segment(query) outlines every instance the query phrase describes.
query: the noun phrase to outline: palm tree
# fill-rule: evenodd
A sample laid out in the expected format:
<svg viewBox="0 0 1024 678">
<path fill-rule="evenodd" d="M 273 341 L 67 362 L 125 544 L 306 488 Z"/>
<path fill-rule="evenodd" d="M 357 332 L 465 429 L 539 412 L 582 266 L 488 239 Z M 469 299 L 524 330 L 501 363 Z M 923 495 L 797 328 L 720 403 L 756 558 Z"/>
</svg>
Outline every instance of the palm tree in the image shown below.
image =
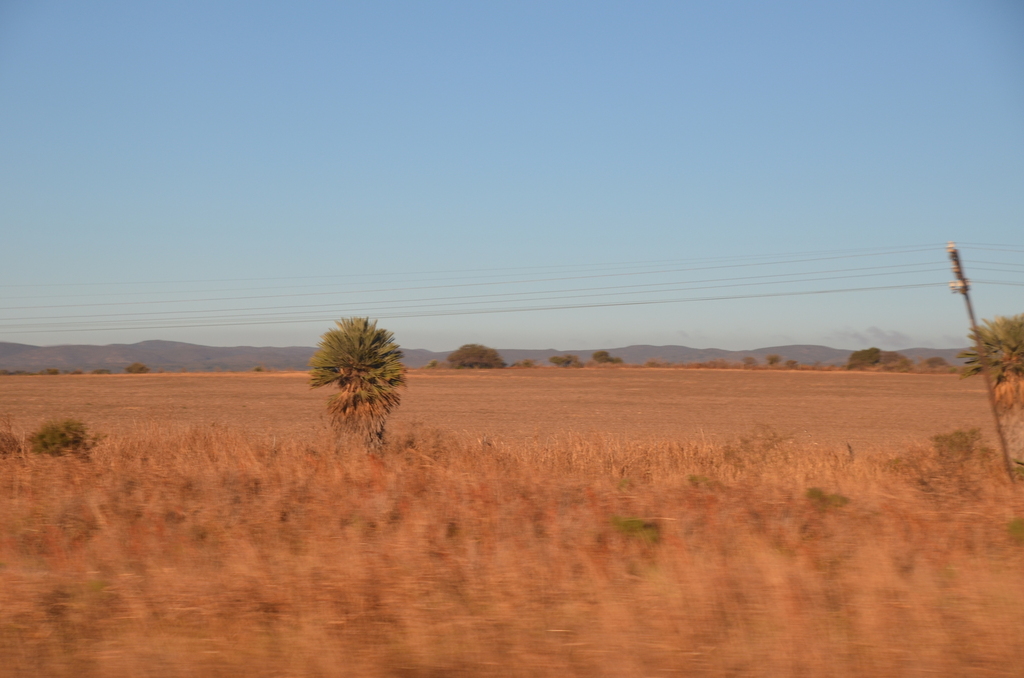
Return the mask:
<svg viewBox="0 0 1024 678">
<path fill-rule="evenodd" d="M 996 407 L 1010 455 L 1018 459 L 1024 457 L 1024 313 L 1010 317 L 998 316 L 993 320 L 983 320 L 983 324 L 978 329 L 978 336 L 972 335 L 972 339 L 980 339 L 986 355 L 985 366 L 993 382 Z M 981 362 L 976 348 L 959 353 L 959 357 L 969 358 L 963 373 L 964 378 L 981 372 Z"/>
<path fill-rule="evenodd" d="M 329 330 L 322 335 L 318 350 L 310 360 L 311 372 L 310 383 L 313 388 L 334 384 L 341 390 L 329 398 L 327 406 L 333 427 L 340 437 L 360 438 L 370 452 L 382 444 L 387 417 L 400 401 L 399 389 L 405 385 L 405 366 L 401 363 L 402 354 L 390 331 L 379 328 L 367 318 L 346 318 L 336 322 L 337 328 Z"/>
</svg>

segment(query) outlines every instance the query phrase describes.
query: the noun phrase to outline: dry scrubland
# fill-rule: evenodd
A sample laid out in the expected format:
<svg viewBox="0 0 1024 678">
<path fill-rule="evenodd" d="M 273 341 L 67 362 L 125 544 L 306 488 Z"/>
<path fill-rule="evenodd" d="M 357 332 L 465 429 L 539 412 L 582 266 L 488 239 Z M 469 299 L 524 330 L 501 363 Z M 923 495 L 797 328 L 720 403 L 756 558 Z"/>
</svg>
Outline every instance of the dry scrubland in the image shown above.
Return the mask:
<svg viewBox="0 0 1024 678">
<path fill-rule="evenodd" d="M 917 441 L 956 428 L 981 426 L 992 437 L 984 385 L 980 379 L 960 380 L 957 376 L 850 372 L 645 369 L 413 370 L 409 376 L 409 386 L 392 421 L 399 426 L 419 425 L 475 436 L 536 440 L 568 432 L 605 434 L 633 439 L 695 439 L 725 444 L 761 425 L 769 425 L 815 447 L 852 444 L 859 450 Z M 45 418 L 74 416 L 104 433 L 129 432 L 141 424 L 225 426 L 297 440 L 313 440 L 325 426 L 324 405 L 328 393 L 310 389 L 304 373 L 210 373 L 200 374 L 92 375 L 0 377 L 0 415 L 7 413 L 26 427 L 34 427 Z"/>
<path fill-rule="evenodd" d="M 633 429 L 595 414 L 590 429 L 547 416 L 552 403 L 593 387 L 576 411 L 598 412 L 621 400 L 644 403 L 635 382 L 603 374 L 602 379 L 539 376 L 530 388 L 500 377 L 469 375 L 442 382 L 413 378 L 408 394 L 409 413 L 397 421 L 382 459 L 338 450 L 317 430 L 285 435 L 273 423 L 284 401 L 265 404 L 266 417 L 241 412 L 297 377 L 210 377 L 210 390 L 235 391 L 222 410 L 201 401 L 194 421 L 140 410 L 133 421 L 119 419 L 100 395 L 175 388 L 170 376 L 116 377 L 90 385 L 79 377 L 0 378 L 0 410 L 13 416 L 0 469 L 0 673 L 16 676 L 469 676 L 653 676 L 657 675 L 808 676 L 1022 675 L 1024 633 L 1024 501 L 1002 477 L 999 459 L 968 439 L 927 440 L 962 419 L 986 423 L 983 396 L 955 378 L 871 374 L 889 408 L 900 411 L 902 426 L 891 442 L 865 436 L 864 451 L 851 458 L 844 445 L 805 431 L 865 428 L 857 381 L 830 382 L 849 402 L 821 423 L 817 401 L 798 406 L 801 392 L 826 388 L 817 380 L 789 392 L 777 382 L 754 382 L 745 397 L 735 382 L 688 382 L 652 395 L 655 404 L 697 387 L 738 397 L 707 407 L 741 423 L 705 436 L 677 436 L 672 428 Z M 32 456 L 16 449 L 42 415 L 78 414 L 107 436 L 85 458 Z M 750 425 L 744 404 L 760 388 L 764 416 L 803 411 L 807 429 Z M 479 389 L 491 389 L 475 420 L 444 399 L 444 392 L 461 387 L 480 401 Z M 518 418 L 531 410 L 547 428 L 518 429 L 501 418 L 503 400 Z M 945 418 L 917 408 L 924 404 L 958 403 Z M 303 393 L 307 422 L 324 398 Z M 432 406 L 447 426 L 425 425 Z M 153 408 L 136 394 L 122 405 Z M 85 388 L 94 400 L 78 402 L 75 390 Z"/>
</svg>

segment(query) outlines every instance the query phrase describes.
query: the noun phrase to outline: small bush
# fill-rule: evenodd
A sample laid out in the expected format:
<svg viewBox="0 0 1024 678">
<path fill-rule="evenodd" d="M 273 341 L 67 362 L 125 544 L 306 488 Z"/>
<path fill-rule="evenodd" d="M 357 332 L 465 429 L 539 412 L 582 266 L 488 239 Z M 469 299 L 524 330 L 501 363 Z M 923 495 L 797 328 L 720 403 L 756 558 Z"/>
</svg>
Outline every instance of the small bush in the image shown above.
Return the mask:
<svg viewBox="0 0 1024 678">
<path fill-rule="evenodd" d="M 846 497 L 838 494 L 829 494 L 820 488 L 812 487 L 807 490 L 805 496 L 817 508 L 822 511 L 826 511 L 833 508 L 839 508 L 848 504 L 850 500 Z"/>
<path fill-rule="evenodd" d="M 20 454 L 22 450 L 22 443 L 20 437 L 14 433 L 12 425 L 9 417 L 4 417 L 0 422 L 0 458 Z"/>
<path fill-rule="evenodd" d="M 612 516 L 611 521 L 614 528 L 623 534 L 643 541 L 647 543 L 654 544 L 658 542 L 660 538 L 660 527 L 655 523 L 645 521 L 641 518 L 631 517 Z"/>
<path fill-rule="evenodd" d="M 922 491 L 949 498 L 955 496 L 966 497 L 977 496 L 982 490 L 987 478 L 997 471 L 994 450 L 984 445 L 980 428 L 954 430 L 948 433 L 935 435 L 930 438 L 931 448 L 920 446 L 911 450 L 898 466 L 891 466 L 892 471 L 910 477 Z"/>
<path fill-rule="evenodd" d="M 745 368 L 753 368 L 758 365 L 758 361 L 755 357 L 751 356 L 747 356 L 742 359 L 742 363 Z"/>
<path fill-rule="evenodd" d="M 525 359 L 514 362 L 510 367 L 517 368 L 532 368 L 537 366 L 537 362 L 531 359 Z"/>
<path fill-rule="evenodd" d="M 100 369 L 95 369 L 91 371 L 91 374 L 111 374 L 111 370 L 102 368 L 98 368 Z"/>
<path fill-rule="evenodd" d="M 433 359 L 423 366 L 424 369 L 436 369 L 439 365 L 439 360 Z"/>
<path fill-rule="evenodd" d="M 265 367 L 262 365 L 258 365 L 252 368 L 253 373 L 254 372 L 263 372 L 267 371 Z"/>
<path fill-rule="evenodd" d="M 947 360 L 938 356 L 933 356 L 922 361 L 924 366 L 931 369 L 946 368 L 950 367 L 950 366 Z"/>
<path fill-rule="evenodd" d="M 777 354 L 770 354 L 765 357 L 766 362 L 770 366 L 774 366 L 778 364 L 781 360 L 781 356 Z"/>
<path fill-rule="evenodd" d="M 884 371 L 910 372 L 914 366 L 913 362 L 901 353 L 889 351 L 880 351 L 878 364 Z"/>
<path fill-rule="evenodd" d="M 604 350 L 594 351 L 591 357 L 593 361 L 599 364 L 619 364 L 623 363 L 623 359 L 615 356 L 611 356 L 609 352 Z"/>
<path fill-rule="evenodd" d="M 877 365 L 881 360 L 882 351 L 874 346 L 870 348 L 854 352 L 848 357 L 847 369 L 861 369 Z"/>
<path fill-rule="evenodd" d="M 150 368 L 144 364 L 139 362 L 135 362 L 124 368 L 126 373 L 133 374 L 144 374 L 150 372 Z"/>
<path fill-rule="evenodd" d="M 791 359 L 792 360 L 787 360 L 785 363 L 786 368 L 791 369 L 797 369 L 799 366 L 799 362 Z"/>
<path fill-rule="evenodd" d="M 979 456 L 988 458 L 992 455 L 992 450 L 980 444 L 982 439 L 980 428 L 971 429 L 958 429 L 946 434 L 938 434 L 930 438 L 934 448 L 940 459 L 952 462 L 965 462 Z"/>
<path fill-rule="evenodd" d="M 881 351 L 879 355 L 879 363 L 884 366 L 889 366 L 897 364 L 902 361 L 907 359 L 905 355 L 892 351 Z"/>
<path fill-rule="evenodd" d="M 447 361 L 455 368 L 487 369 L 492 368 L 504 368 L 506 364 L 496 349 L 477 344 L 466 344 L 447 356 Z"/>
<path fill-rule="evenodd" d="M 56 368 L 47 368 L 40 371 L 39 374 L 44 375 L 60 375 L 60 370 Z"/>
<path fill-rule="evenodd" d="M 720 489 L 724 487 L 721 482 L 720 482 L 703 475 L 692 474 L 687 476 L 687 481 L 692 487 L 710 489 Z"/>
<path fill-rule="evenodd" d="M 756 426 L 750 435 L 739 437 L 736 443 L 727 444 L 724 449 L 724 457 L 731 464 L 738 466 L 773 464 L 781 462 L 787 462 L 792 458 L 794 434 L 777 432 L 772 426 L 762 424 Z"/>
<path fill-rule="evenodd" d="M 31 436 L 30 440 L 32 452 L 36 454 L 44 454 L 52 456 L 62 456 L 70 454 L 78 456 L 85 456 L 98 439 L 89 434 L 86 426 L 83 422 L 73 419 L 47 422 Z"/>
<path fill-rule="evenodd" d="M 1017 517 L 1008 522 L 1007 529 L 1012 540 L 1018 544 L 1024 545 L 1024 519 Z"/>
<path fill-rule="evenodd" d="M 572 354 L 568 354 L 564 356 L 553 356 L 549 358 L 549 362 L 559 367 L 581 367 L 583 366 L 577 355 Z"/>
</svg>

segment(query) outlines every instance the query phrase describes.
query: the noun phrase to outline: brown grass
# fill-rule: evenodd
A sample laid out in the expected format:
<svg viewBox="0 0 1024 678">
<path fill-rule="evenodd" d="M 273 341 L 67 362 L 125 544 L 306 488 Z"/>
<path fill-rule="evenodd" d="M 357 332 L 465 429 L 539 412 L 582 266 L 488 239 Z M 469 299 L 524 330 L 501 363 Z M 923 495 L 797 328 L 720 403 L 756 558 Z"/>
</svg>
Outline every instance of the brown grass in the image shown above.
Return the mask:
<svg viewBox="0 0 1024 678">
<path fill-rule="evenodd" d="M 808 448 L 764 428 L 724 446 L 573 435 L 546 444 L 476 439 L 413 429 L 394 435 L 382 461 L 359 454 L 334 454 L 329 440 L 301 444 L 219 427 L 142 426 L 100 442 L 89 460 L 12 455 L 0 460 L 0 661 L 10 676 L 471 676 L 639 676 L 668 674 L 730 676 L 1020 675 L 1019 647 L 1024 638 L 1024 524 L 1011 523 L 1024 509 L 989 453 L 941 454 L 924 444 L 865 458 Z"/>
<path fill-rule="evenodd" d="M 874 444 L 869 454 L 779 428 L 735 425 L 714 439 L 666 437 L 659 432 L 548 431 L 531 439 L 397 424 L 381 459 L 335 449 L 327 428 L 285 436 L 255 416 L 234 418 L 241 391 L 266 398 L 274 382 L 247 378 L 234 380 L 235 397 L 219 412 L 209 403 L 197 411 L 221 420 L 192 423 L 157 418 L 118 422 L 113 416 L 89 459 L 31 456 L 22 445 L 37 422 L 0 397 L 0 404 L 15 410 L 14 424 L 0 427 L 7 454 L 0 457 L 0 673 L 6 676 L 876 676 L 1020 676 L 1024 614 L 1024 501 L 1004 480 L 998 458 L 969 435 Z M 69 416 L 67 390 L 59 389 L 47 400 L 54 417 Z M 902 376 L 925 392 L 961 382 Z M 108 381 L 145 389 L 163 383 L 145 375 Z M 596 395 L 583 389 L 589 409 L 615 401 L 616 390 Z M 906 407 L 900 414 L 909 427 L 924 427 L 927 414 Z M 478 381 L 462 381 L 471 392 L 485 383 L 507 388 L 515 381 Z M 836 425 L 851 427 L 847 413 L 837 412 Z M 587 386 L 587 380 L 537 383 Z M 230 384 L 210 376 L 211 390 Z"/>
<path fill-rule="evenodd" d="M 950 429 L 980 426 L 994 438 L 983 381 L 947 375 L 751 370 L 611 369 L 551 369 L 413 371 L 408 374 L 408 387 L 389 425 L 425 425 L 472 435 L 535 440 L 569 432 L 637 438 L 698 439 L 724 443 L 761 425 L 770 425 L 813 446 L 844 446 L 848 441 L 859 451 L 916 441 Z M 328 393 L 309 388 L 307 373 L 88 375 L 0 377 L 0 414 L 7 413 L 26 426 L 35 426 L 44 419 L 72 417 L 85 421 L 103 433 L 127 432 L 142 423 L 228 426 L 298 440 L 311 439 L 327 426 L 325 404 Z"/>
</svg>

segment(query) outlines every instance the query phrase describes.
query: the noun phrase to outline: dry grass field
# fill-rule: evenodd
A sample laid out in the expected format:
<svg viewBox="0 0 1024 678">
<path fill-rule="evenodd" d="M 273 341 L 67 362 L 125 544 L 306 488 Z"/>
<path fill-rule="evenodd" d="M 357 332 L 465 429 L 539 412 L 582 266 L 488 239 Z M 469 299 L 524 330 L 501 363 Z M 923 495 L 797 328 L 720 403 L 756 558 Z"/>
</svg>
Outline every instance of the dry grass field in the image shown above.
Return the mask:
<svg viewBox="0 0 1024 678">
<path fill-rule="evenodd" d="M 850 372 L 644 369 L 417 370 L 410 373 L 409 386 L 393 421 L 398 425 L 415 424 L 477 436 L 532 439 L 567 433 L 616 435 L 631 438 L 730 440 L 764 424 L 812 444 L 871 446 L 915 441 L 959 427 L 992 427 L 981 380 L 961 380 L 956 376 Z M 303 439 L 322 429 L 326 391 L 310 390 L 306 373 L 209 373 L 187 374 L 26 376 L 0 378 L 0 412 L 29 427 L 47 418 L 73 415 L 103 432 L 125 432 L 140 424 L 225 426 Z"/>
<path fill-rule="evenodd" d="M 0 674 L 14 676 L 662 676 L 1018 676 L 1024 674 L 1024 498 L 1002 475 L 997 457 L 969 435 L 931 437 L 959 427 L 988 427 L 981 384 L 941 376 L 833 373 L 652 370 L 415 372 L 381 458 L 334 447 L 320 419 L 325 393 L 308 391 L 300 374 L 0 377 L 0 412 L 13 422 L 0 428 Z M 25 436 L 45 418 L 77 416 L 104 436 L 87 455 L 52 457 L 28 453 Z"/>
</svg>

